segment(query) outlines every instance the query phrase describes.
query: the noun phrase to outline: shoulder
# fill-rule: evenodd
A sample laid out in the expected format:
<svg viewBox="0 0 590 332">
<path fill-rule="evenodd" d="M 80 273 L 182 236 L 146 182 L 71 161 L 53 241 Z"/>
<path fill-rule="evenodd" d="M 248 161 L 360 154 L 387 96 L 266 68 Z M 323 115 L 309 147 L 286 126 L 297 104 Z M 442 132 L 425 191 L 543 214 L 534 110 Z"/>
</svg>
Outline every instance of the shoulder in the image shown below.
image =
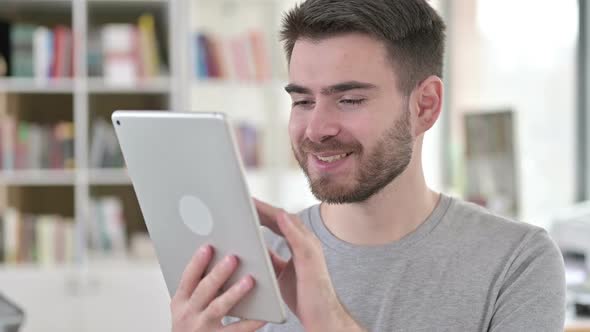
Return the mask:
<svg viewBox="0 0 590 332">
<path fill-rule="evenodd" d="M 560 251 L 545 229 L 531 224 L 500 216 L 480 206 L 454 198 L 441 222 L 444 226 L 442 230 L 441 242 L 453 243 L 452 247 L 458 250 L 467 251 L 463 254 L 473 259 L 477 258 L 482 263 L 503 266 L 503 273 L 509 274 L 523 264 L 529 264 L 532 260 L 543 261 L 546 267 L 539 273 L 548 274 L 557 274 L 558 280 L 563 272 L 563 260 Z"/>
<path fill-rule="evenodd" d="M 560 250 L 545 229 L 526 223 L 499 216 L 478 205 L 454 199 L 443 221 L 448 226 L 443 228 L 449 232 L 447 240 L 454 242 L 453 249 L 462 250 L 461 257 L 477 266 L 479 270 L 493 270 L 493 291 L 495 300 L 490 330 L 517 330 L 556 331 L 562 328 L 565 308 L 565 276 L 563 260 Z"/>
<path fill-rule="evenodd" d="M 537 226 L 497 215 L 484 208 L 468 202 L 453 198 L 447 214 L 442 222 L 446 223 L 451 239 L 458 244 L 458 247 L 469 248 L 485 261 L 493 259 L 500 259 L 504 264 L 503 274 L 507 281 L 516 274 L 522 272 L 523 268 L 536 270 L 537 279 L 542 276 L 553 279 L 557 284 L 561 284 L 563 279 L 563 261 L 560 250 L 545 229 Z"/>
<path fill-rule="evenodd" d="M 510 243 L 528 241 L 531 237 L 541 236 L 546 233 L 543 228 L 524 222 L 498 215 L 478 205 L 455 198 L 451 198 L 451 203 L 445 216 L 441 222 L 446 226 L 445 228 L 455 235 L 454 239 L 470 239 L 478 241 L 493 241 L 498 245 Z M 549 240 L 549 236 L 544 236 Z"/>
</svg>

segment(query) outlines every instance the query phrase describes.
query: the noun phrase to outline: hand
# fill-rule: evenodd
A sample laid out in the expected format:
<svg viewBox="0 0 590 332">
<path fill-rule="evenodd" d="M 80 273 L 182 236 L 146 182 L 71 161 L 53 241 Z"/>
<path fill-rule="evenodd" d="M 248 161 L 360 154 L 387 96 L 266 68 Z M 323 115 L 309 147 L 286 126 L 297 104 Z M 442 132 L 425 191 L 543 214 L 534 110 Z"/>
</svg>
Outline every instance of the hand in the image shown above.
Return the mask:
<svg viewBox="0 0 590 332">
<path fill-rule="evenodd" d="M 283 298 L 290 309 L 299 319 L 306 331 L 363 331 L 346 310 L 339 300 L 332 284 L 319 239 L 309 230 L 305 226 L 297 216 L 287 214 L 284 210 L 276 208 L 260 201 L 254 200 L 261 222 L 275 233 L 284 237 L 292 253 L 292 257 L 289 261 L 285 261 L 271 251 L 271 259 L 277 275 L 280 288 Z"/>
<path fill-rule="evenodd" d="M 224 284 L 236 270 L 239 262 L 235 256 L 228 256 L 214 266 L 210 273 L 204 276 L 206 270 L 213 256 L 213 248 L 209 246 L 202 246 L 194 255 L 183 272 L 178 288 L 171 301 L 172 324 L 174 332 L 196 332 L 200 331 L 247 332 L 254 331 L 262 327 L 266 322 L 244 320 L 225 326 L 221 322 L 222 318 L 254 287 L 254 279 L 250 276 L 244 277 L 222 294 L 218 292 Z"/>
</svg>

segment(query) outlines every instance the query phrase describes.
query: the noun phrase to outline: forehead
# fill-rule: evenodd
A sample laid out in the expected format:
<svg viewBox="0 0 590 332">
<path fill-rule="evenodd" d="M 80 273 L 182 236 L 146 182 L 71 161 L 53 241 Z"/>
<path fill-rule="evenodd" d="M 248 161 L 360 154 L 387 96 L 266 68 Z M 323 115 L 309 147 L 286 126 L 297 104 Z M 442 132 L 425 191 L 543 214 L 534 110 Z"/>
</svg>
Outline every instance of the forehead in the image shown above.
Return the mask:
<svg viewBox="0 0 590 332">
<path fill-rule="evenodd" d="M 308 81 L 328 82 L 332 83 L 342 81 L 365 79 L 380 80 L 394 78 L 394 72 L 384 43 L 366 35 L 360 34 L 345 34 L 319 39 L 302 38 L 297 40 L 294 46 L 289 65 L 289 76 L 291 81 L 299 82 Z"/>
</svg>

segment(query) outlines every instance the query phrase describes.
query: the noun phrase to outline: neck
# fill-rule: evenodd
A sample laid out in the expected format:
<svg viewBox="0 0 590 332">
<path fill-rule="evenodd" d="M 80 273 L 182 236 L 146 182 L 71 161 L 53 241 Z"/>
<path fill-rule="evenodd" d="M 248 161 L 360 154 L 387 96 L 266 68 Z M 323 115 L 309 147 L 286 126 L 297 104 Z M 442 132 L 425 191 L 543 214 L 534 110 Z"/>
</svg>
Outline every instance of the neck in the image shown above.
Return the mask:
<svg viewBox="0 0 590 332">
<path fill-rule="evenodd" d="M 421 149 L 415 149 L 413 158 L 407 169 L 378 193 L 367 200 L 359 203 L 339 204 L 321 204 L 321 211 L 322 218 L 327 228 L 337 237 L 346 242 L 359 245 L 377 245 L 395 242 L 413 231 L 425 221 L 437 205 L 440 195 L 426 186 L 419 155 Z"/>
</svg>

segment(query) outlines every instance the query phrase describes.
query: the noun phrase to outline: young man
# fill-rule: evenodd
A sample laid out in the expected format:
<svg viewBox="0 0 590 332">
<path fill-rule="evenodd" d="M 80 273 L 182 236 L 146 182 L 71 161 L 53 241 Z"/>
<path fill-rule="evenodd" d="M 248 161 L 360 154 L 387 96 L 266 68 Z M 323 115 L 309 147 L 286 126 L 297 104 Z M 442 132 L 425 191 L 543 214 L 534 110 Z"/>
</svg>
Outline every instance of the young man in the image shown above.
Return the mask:
<svg viewBox="0 0 590 332">
<path fill-rule="evenodd" d="M 282 34 L 289 63 L 289 82 L 285 90 L 293 97 L 289 130 L 295 156 L 309 179 L 312 191 L 322 204 L 308 209 L 295 216 L 260 202 L 256 204 L 262 222 L 279 235 L 271 246 L 282 294 L 290 309 L 287 324 L 279 325 L 243 321 L 224 326 L 219 321 L 254 285 L 252 278 L 246 277 L 220 296 L 217 291 L 237 268 L 238 259 L 229 257 L 202 276 L 215 250 L 209 247 L 200 248 L 188 265 L 171 306 L 175 331 L 291 331 L 562 331 L 565 307 L 563 262 L 559 251 L 543 229 L 496 216 L 477 206 L 434 192 L 425 183 L 421 161 L 423 135 L 438 119 L 442 106 L 443 84 L 441 80 L 444 38 L 444 22 L 424 0 L 308 0 L 290 11 L 284 19 Z"/>
</svg>

